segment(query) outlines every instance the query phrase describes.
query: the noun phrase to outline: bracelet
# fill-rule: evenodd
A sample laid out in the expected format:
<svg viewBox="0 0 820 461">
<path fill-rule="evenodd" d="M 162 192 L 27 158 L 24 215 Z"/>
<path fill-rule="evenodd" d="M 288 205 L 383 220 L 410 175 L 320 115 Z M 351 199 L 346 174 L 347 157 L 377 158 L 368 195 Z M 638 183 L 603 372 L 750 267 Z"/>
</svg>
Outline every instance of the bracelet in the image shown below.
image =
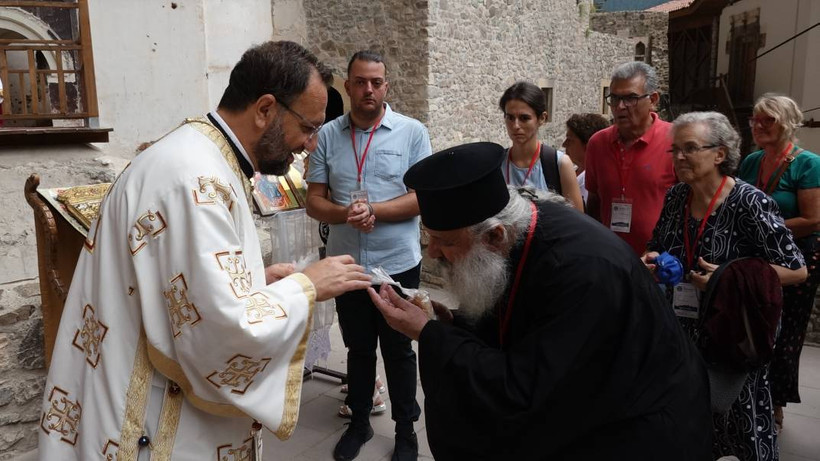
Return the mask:
<svg viewBox="0 0 820 461">
<path fill-rule="evenodd" d="M 374 216 L 375 218 L 375 214 L 372 205 L 368 202 L 366 204 L 368 208 L 370 216 Z"/>
</svg>

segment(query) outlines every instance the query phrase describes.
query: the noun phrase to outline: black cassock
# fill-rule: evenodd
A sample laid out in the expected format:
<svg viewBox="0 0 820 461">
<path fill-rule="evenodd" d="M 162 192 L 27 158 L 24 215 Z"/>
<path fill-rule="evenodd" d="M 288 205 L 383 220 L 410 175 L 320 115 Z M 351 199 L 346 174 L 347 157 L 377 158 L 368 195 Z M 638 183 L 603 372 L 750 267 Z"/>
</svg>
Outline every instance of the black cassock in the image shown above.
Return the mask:
<svg viewBox="0 0 820 461">
<path fill-rule="evenodd" d="M 628 245 L 603 226 L 572 209 L 559 204 L 539 203 L 538 223 L 520 283 L 503 347 L 499 345 L 498 313 L 486 316 L 471 329 L 457 318 L 454 327 L 433 320 L 426 325 L 419 338 L 419 368 L 425 399 L 426 427 L 429 444 L 436 459 L 559 460 L 711 460 L 712 423 L 706 371 L 696 349 L 684 335 L 669 304 L 647 270 Z M 523 240 L 512 250 L 509 268 L 511 284 L 523 250 Z M 506 310 L 506 294 L 499 311 Z"/>
</svg>

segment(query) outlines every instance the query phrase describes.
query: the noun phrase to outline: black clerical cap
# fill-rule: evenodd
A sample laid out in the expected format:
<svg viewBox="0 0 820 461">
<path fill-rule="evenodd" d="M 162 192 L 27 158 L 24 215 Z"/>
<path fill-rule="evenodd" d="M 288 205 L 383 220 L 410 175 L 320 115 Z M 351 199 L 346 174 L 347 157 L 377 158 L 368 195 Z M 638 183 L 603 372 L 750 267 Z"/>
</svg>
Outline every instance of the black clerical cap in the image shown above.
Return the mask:
<svg viewBox="0 0 820 461">
<path fill-rule="evenodd" d="M 404 183 L 416 192 L 423 224 L 430 229 L 441 231 L 457 229 L 477 224 L 501 211 L 509 202 L 509 193 L 500 166 L 504 157 L 504 149 L 498 144 L 481 142 L 456 146 L 436 153 L 412 166 L 404 176 Z"/>
</svg>

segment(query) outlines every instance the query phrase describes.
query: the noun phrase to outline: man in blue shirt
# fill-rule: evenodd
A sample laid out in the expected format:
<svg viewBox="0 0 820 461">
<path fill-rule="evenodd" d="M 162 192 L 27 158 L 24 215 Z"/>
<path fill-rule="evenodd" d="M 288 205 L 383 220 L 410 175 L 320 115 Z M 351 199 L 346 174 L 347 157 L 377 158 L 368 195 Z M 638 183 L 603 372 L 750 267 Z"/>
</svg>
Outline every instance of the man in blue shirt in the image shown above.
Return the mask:
<svg viewBox="0 0 820 461">
<path fill-rule="evenodd" d="M 327 255 L 350 254 L 368 271 L 380 266 L 404 287 L 418 288 L 421 262 L 418 208 L 415 192 L 407 188 L 402 181 L 404 173 L 415 163 L 432 153 L 427 129 L 418 121 L 395 112 L 384 101 L 389 86 L 386 77 L 386 67 L 380 54 L 361 50 L 350 59 L 345 87 L 351 103 L 351 112 L 325 125 L 320 132 L 317 149 L 310 157 L 307 212 L 310 216 L 330 224 Z M 374 306 L 366 291 L 360 290 L 336 298 L 337 311 L 344 341 L 348 349 L 349 392 L 345 402 L 352 411 L 351 424 L 334 449 L 335 460 L 352 460 L 357 456 L 362 445 L 374 435 L 369 422 L 376 369 L 376 343 L 380 341 L 392 406 L 392 416 L 396 424 L 396 443 L 392 460 L 417 460 L 418 445 L 413 425 L 421 413 L 415 398 L 417 375 L 416 356 L 412 349 L 410 339 L 390 328 Z"/>
</svg>

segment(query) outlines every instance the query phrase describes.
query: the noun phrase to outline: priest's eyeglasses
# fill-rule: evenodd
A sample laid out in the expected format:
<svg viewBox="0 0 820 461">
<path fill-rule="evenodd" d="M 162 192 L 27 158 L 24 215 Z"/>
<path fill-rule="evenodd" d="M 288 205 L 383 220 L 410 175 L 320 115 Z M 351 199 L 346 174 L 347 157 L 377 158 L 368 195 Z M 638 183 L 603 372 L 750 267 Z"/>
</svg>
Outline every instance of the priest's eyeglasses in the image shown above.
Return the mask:
<svg viewBox="0 0 820 461">
<path fill-rule="evenodd" d="M 667 151 L 671 156 L 677 156 L 682 153 L 686 156 L 690 156 L 695 154 L 704 150 L 712 149 L 721 146 L 717 145 L 707 145 L 699 146 L 694 144 L 690 144 L 683 147 L 673 145 L 672 148 Z"/>
<path fill-rule="evenodd" d="M 285 103 L 281 100 L 277 98 L 276 102 L 289 112 L 298 118 L 302 123 L 299 123 L 307 134 L 309 131 L 308 142 L 312 140 L 319 132 L 322 126 L 321 124 L 317 126 L 313 124 L 309 121 L 302 115 L 292 109 Z"/>
<path fill-rule="evenodd" d="M 632 94 L 624 96 L 621 96 L 613 94 L 609 94 L 604 98 L 611 107 L 617 107 L 622 101 L 625 107 L 632 107 L 637 105 L 638 101 L 644 98 L 650 97 L 652 93 L 646 93 L 648 94 L 638 95 Z"/>
</svg>

